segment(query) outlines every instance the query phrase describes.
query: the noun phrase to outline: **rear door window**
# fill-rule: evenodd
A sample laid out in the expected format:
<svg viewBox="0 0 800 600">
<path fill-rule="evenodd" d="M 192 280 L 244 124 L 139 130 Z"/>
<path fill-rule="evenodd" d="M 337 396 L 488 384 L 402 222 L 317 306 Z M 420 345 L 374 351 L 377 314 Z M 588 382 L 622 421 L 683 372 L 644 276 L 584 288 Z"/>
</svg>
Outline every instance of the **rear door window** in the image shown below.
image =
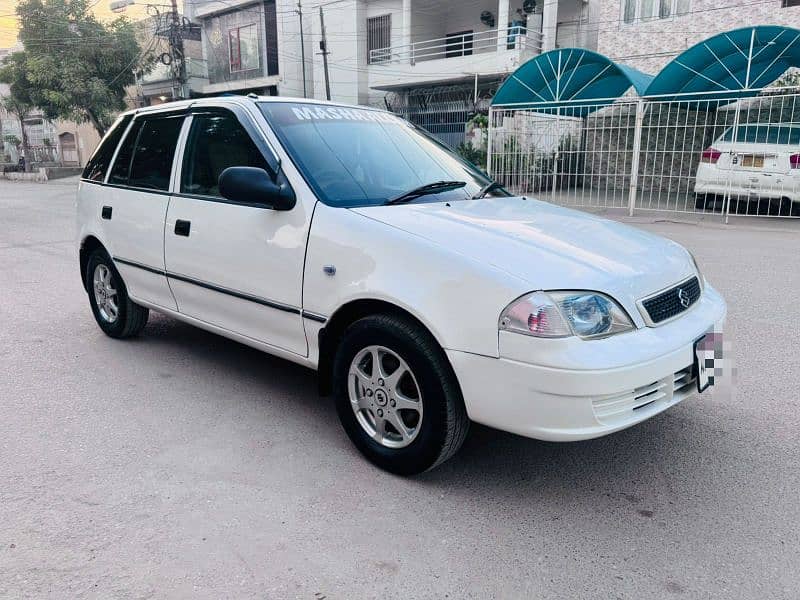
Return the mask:
<svg viewBox="0 0 800 600">
<path fill-rule="evenodd" d="M 86 165 L 81 178 L 88 180 L 101 182 L 105 180 L 106 173 L 113 157 L 113 155 L 132 118 L 132 115 L 124 115 L 115 123 L 98 147 Z"/>
<path fill-rule="evenodd" d="M 140 131 L 132 160 L 128 182 L 128 186 L 165 191 L 169 189 L 170 177 L 177 141 L 183 121 L 183 116 L 177 117 L 150 119 L 145 120 Z"/>
<path fill-rule="evenodd" d="M 178 138 L 183 121 L 183 115 L 175 116 L 137 119 L 121 147 L 108 183 L 162 191 L 168 191 L 172 165 Z"/>
<path fill-rule="evenodd" d="M 209 114 L 198 114 L 194 116 L 185 149 L 180 191 L 186 194 L 220 197 L 218 182 L 220 174 L 228 167 L 237 166 L 257 167 L 269 171 L 269 168 L 263 156 L 247 132 L 234 115 L 226 112 Z"/>
</svg>

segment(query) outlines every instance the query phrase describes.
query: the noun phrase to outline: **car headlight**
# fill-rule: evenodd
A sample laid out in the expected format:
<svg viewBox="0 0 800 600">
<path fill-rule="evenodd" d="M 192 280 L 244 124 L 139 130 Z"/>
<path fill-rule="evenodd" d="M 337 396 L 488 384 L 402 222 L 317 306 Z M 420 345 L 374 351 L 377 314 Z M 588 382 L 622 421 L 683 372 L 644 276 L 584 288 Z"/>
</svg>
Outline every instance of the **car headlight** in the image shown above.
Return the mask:
<svg viewBox="0 0 800 600">
<path fill-rule="evenodd" d="M 701 288 L 704 288 L 705 280 L 700 270 L 696 259 L 693 253 L 687 250 L 689 254 L 696 272 Z"/>
<path fill-rule="evenodd" d="M 636 328 L 625 310 L 609 297 L 598 292 L 570 291 L 555 291 L 547 292 L 539 291 L 524 296 L 511 303 L 501 314 L 499 324 L 501 330 L 537 337 L 552 338 L 566 337 L 576 335 L 584 339 L 602 337 L 631 330 Z"/>
</svg>

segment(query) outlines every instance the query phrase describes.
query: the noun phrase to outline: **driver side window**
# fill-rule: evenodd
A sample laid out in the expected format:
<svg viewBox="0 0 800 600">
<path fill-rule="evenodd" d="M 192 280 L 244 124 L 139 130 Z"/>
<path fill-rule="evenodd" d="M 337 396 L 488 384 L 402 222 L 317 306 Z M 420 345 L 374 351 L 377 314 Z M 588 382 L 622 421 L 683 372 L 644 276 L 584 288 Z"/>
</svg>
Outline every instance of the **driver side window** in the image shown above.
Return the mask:
<svg viewBox="0 0 800 600">
<path fill-rule="evenodd" d="M 267 164 L 263 156 L 244 128 L 232 114 L 199 114 L 194 116 L 185 149 L 180 188 L 181 192 L 187 194 L 220 197 L 218 182 L 220 174 L 228 167 L 239 166 L 257 167 L 268 170 Z"/>
</svg>

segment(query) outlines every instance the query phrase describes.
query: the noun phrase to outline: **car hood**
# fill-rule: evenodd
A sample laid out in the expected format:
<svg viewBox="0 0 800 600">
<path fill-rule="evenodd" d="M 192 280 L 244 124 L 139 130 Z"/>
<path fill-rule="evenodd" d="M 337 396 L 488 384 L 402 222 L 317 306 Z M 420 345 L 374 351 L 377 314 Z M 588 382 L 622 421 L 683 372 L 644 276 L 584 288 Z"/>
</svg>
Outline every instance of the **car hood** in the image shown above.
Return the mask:
<svg viewBox="0 0 800 600">
<path fill-rule="evenodd" d="M 543 202 L 519 197 L 495 197 L 475 200 L 367 207 L 352 209 L 364 216 L 418 236 L 506 272 L 526 282 L 530 290 L 572 289 L 601 291 L 611 295 L 631 308 L 634 301 L 678 282 L 695 272 L 689 253 L 677 243 L 623 224 Z"/>
</svg>

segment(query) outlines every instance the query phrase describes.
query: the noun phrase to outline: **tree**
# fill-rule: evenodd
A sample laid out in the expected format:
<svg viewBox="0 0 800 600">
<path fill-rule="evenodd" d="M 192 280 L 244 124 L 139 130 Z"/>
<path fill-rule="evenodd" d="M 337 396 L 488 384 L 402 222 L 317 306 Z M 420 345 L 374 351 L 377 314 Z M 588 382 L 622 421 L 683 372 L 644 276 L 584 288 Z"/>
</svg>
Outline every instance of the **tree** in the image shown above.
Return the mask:
<svg viewBox="0 0 800 600">
<path fill-rule="evenodd" d="M 116 113 L 125 108 L 125 87 L 134 83 L 134 69 L 142 54 L 131 23 L 122 16 L 107 24 L 100 23 L 90 12 L 88 0 L 22 0 L 17 7 L 20 24 L 19 38 L 25 48 L 19 61 L 24 61 L 33 104 L 42 110 L 48 119 L 58 118 L 91 123 L 102 137 Z"/>
<path fill-rule="evenodd" d="M 773 85 L 775 87 L 795 87 L 800 86 L 800 72 L 795 68 L 791 68 L 785 72 L 782 76 L 775 81 Z"/>
<path fill-rule="evenodd" d="M 25 124 L 25 120 L 33 107 L 12 95 L 8 95 L 0 100 L 4 109 L 10 114 L 13 114 L 19 121 L 22 139 L 14 144 L 17 148 L 21 145 L 26 161 L 26 171 L 28 167 L 31 159 L 31 154 L 29 148 L 29 140 Z M 6 140 L 12 143 L 14 142 L 7 138 L 15 136 L 7 136 Z"/>
<path fill-rule="evenodd" d="M 19 122 L 22 137 L 21 144 L 26 161 L 26 167 L 31 158 L 25 120 L 34 108 L 34 104 L 31 94 L 31 83 L 27 76 L 28 71 L 25 52 L 16 52 L 7 57 L 0 67 L 0 81 L 9 84 L 9 95 L 0 98 L 0 105 L 10 114 L 16 117 Z"/>
</svg>

